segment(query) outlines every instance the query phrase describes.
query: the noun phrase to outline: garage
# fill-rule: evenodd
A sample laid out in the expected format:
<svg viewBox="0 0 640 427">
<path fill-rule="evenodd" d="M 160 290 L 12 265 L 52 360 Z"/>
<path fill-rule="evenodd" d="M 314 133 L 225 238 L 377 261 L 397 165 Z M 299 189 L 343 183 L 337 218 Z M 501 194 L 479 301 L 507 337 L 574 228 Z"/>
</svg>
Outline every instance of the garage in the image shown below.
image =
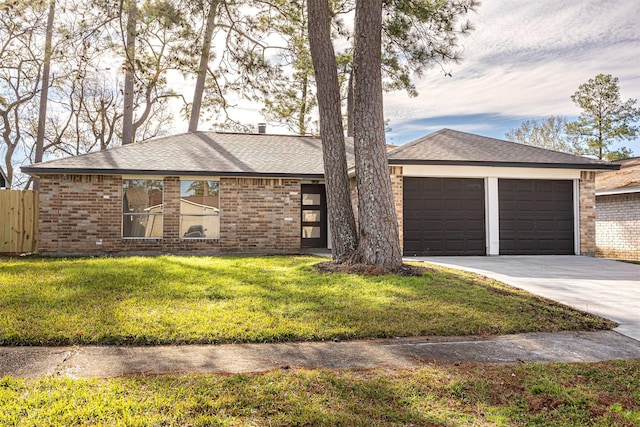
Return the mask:
<svg viewBox="0 0 640 427">
<path fill-rule="evenodd" d="M 573 181 L 567 180 L 498 179 L 499 214 L 499 251 L 501 255 L 571 255 L 575 253 L 574 242 L 574 222 Z"/>
<path fill-rule="evenodd" d="M 468 178 L 437 178 L 405 177 L 403 189 L 404 215 L 403 214 L 404 254 L 410 256 L 463 255 L 486 255 L 485 215 L 485 198 L 484 179 Z"/>
</svg>

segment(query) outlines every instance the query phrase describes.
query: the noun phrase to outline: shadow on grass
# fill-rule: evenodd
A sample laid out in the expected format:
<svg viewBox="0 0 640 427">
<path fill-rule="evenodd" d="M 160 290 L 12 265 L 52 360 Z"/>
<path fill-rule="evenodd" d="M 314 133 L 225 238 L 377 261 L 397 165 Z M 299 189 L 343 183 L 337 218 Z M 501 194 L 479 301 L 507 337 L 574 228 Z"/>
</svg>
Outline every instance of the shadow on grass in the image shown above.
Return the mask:
<svg viewBox="0 0 640 427">
<path fill-rule="evenodd" d="M 428 335 L 464 335 L 607 328 L 612 326 L 595 316 L 587 316 L 569 308 L 543 301 L 521 291 L 465 273 L 436 270 L 419 277 L 381 276 L 377 277 L 341 274 L 317 274 L 312 265 L 320 259 L 309 257 L 162 257 L 51 259 L 20 259 L 0 266 L 0 309 L 0 345 L 116 344 L 168 344 L 240 342 L 270 342 Z"/>
</svg>

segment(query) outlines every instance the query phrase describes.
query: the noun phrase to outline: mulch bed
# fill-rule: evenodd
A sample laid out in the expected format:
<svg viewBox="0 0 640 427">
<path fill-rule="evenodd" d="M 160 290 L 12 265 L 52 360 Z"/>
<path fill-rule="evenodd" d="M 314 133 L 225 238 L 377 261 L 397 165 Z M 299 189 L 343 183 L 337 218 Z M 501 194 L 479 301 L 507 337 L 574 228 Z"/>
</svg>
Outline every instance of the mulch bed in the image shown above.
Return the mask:
<svg viewBox="0 0 640 427">
<path fill-rule="evenodd" d="M 328 261 L 315 264 L 313 265 L 319 273 L 336 273 L 357 274 L 369 276 L 378 276 L 390 274 L 397 274 L 401 276 L 409 277 L 413 276 L 420 277 L 425 273 L 433 270 L 427 267 L 404 264 L 397 270 L 388 269 L 377 265 L 359 264 L 340 264 Z"/>
</svg>

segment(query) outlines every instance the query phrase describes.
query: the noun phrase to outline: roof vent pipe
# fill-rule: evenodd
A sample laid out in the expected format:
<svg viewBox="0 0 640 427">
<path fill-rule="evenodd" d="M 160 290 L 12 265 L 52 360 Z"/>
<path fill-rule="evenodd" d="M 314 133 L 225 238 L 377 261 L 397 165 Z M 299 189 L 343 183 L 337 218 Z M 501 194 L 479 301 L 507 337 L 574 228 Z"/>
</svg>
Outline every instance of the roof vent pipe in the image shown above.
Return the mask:
<svg viewBox="0 0 640 427">
<path fill-rule="evenodd" d="M 258 133 L 261 134 L 266 134 L 266 130 L 267 124 L 265 123 L 258 123 Z"/>
</svg>

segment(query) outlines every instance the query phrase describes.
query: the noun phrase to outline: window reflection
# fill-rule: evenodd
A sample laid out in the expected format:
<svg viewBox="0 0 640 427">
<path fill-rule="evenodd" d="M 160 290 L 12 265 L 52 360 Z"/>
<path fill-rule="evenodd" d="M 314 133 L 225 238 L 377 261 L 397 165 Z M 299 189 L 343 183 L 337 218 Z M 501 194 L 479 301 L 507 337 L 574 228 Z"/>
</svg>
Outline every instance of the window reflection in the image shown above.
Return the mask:
<svg viewBox="0 0 640 427">
<path fill-rule="evenodd" d="M 321 220 L 321 211 L 319 210 L 303 210 L 302 215 L 302 221 L 305 222 L 320 222 Z"/>
<path fill-rule="evenodd" d="M 312 206 L 319 205 L 320 205 L 321 201 L 321 195 L 319 194 L 308 194 L 304 193 L 302 197 L 302 204 L 307 206 L 312 205 Z"/>
<path fill-rule="evenodd" d="M 302 229 L 302 238 L 320 238 L 321 236 L 321 231 L 320 227 L 308 226 L 303 226 Z"/>
<path fill-rule="evenodd" d="M 182 238 L 204 238 L 215 239 L 219 238 L 220 227 L 219 194 L 219 181 L 187 180 L 181 182 L 180 209 L 180 228 Z"/>
<path fill-rule="evenodd" d="M 123 184 L 123 237 L 128 238 L 161 238 L 163 230 L 163 180 L 124 179 Z"/>
</svg>

